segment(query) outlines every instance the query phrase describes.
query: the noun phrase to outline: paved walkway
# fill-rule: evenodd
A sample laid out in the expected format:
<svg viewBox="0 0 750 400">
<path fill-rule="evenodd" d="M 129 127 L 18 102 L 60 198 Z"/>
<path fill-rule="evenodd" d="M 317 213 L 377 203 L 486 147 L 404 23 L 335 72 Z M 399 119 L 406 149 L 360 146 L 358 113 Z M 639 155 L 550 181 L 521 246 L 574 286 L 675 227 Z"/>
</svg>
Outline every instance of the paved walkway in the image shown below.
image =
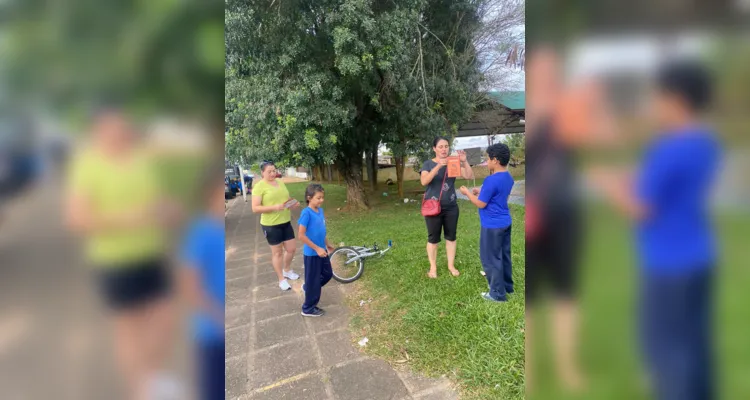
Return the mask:
<svg viewBox="0 0 750 400">
<path fill-rule="evenodd" d="M 344 303 L 343 286 L 332 280 L 324 289 L 320 305 L 328 312 L 323 318 L 304 318 L 300 314 L 303 295 L 301 291 L 302 279 L 293 283 L 293 290 L 280 292 L 272 266 L 270 251 L 260 230 L 259 217 L 251 213 L 250 204 L 239 198 L 232 202 L 226 218 L 227 246 L 226 283 L 227 297 L 226 318 L 226 367 L 227 399 L 253 400 L 260 399 L 331 400 L 428 399 L 433 400 L 458 399 L 447 379 L 434 380 L 395 370 L 386 362 L 365 356 L 354 344 L 348 330 L 349 312 Z M 294 263 L 294 270 L 303 275 L 301 245 Z"/>
</svg>

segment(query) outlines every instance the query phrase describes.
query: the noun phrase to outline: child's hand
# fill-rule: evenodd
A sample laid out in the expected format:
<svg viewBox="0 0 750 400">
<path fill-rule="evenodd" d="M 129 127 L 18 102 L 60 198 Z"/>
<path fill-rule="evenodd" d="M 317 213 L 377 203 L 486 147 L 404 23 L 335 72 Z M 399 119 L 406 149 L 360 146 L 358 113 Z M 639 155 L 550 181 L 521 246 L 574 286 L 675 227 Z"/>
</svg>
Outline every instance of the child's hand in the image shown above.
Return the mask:
<svg viewBox="0 0 750 400">
<path fill-rule="evenodd" d="M 316 250 L 317 253 L 319 257 L 327 257 L 328 255 L 325 249 L 318 247 Z"/>
<path fill-rule="evenodd" d="M 472 192 L 475 196 L 478 196 L 480 192 L 480 189 L 478 188 L 474 188 L 473 187 Z"/>
<path fill-rule="evenodd" d="M 466 196 L 468 196 L 469 192 L 468 188 L 465 186 L 461 186 L 459 190 L 460 190 L 460 192 Z"/>
<path fill-rule="evenodd" d="M 328 244 L 327 249 L 329 254 L 333 252 L 336 249 L 333 246 L 329 245 Z"/>
</svg>

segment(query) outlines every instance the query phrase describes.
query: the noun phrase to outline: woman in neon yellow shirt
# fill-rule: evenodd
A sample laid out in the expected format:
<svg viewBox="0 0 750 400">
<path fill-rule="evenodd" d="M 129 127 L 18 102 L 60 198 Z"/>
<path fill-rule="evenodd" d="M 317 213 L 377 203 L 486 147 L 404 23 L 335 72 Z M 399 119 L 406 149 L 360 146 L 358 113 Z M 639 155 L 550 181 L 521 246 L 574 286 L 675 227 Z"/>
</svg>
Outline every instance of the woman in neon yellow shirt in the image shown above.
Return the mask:
<svg viewBox="0 0 750 400">
<path fill-rule="evenodd" d="M 275 164 L 267 161 L 260 164 L 262 180 L 256 183 L 252 191 L 252 212 L 262 214 L 260 222 L 265 236 L 272 251 L 272 262 L 279 280 L 279 287 L 283 292 L 292 288 L 286 279 L 299 280 L 299 275 L 292 271 L 291 266 L 296 248 L 296 242 L 293 228 L 291 224 L 291 213 L 289 208 L 285 205 L 291 198 L 287 189 L 283 182 L 276 179 L 277 175 Z M 297 201 L 292 208 L 296 208 L 300 206 Z"/>
<path fill-rule="evenodd" d="M 136 135 L 125 116 L 119 109 L 106 109 L 96 115 L 93 124 L 93 143 L 73 160 L 69 177 L 66 216 L 68 226 L 84 239 L 87 261 L 94 267 L 100 290 L 113 318 L 116 359 L 131 391 L 129 398 L 148 398 L 164 378 L 161 371 L 168 356 L 168 343 L 174 340 L 175 314 L 172 298 L 172 277 L 166 258 L 168 228 L 176 221 L 174 209 L 164 207 L 157 172 L 151 157 L 139 147 Z"/>
</svg>

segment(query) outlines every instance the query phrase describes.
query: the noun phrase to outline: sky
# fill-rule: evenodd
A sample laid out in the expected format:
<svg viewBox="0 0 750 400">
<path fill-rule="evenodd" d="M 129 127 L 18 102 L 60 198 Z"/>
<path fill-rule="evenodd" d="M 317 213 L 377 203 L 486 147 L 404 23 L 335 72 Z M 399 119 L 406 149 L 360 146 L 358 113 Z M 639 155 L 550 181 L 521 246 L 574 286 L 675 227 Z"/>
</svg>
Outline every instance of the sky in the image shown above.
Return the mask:
<svg viewBox="0 0 750 400">
<path fill-rule="evenodd" d="M 514 91 L 525 91 L 525 71 L 521 69 L 505 66 L 500 69 L 507 73 L 508 77 L 505 88 L 493 88 L 494 90 L 503 91 L 501 90 Z M 487 147 L 487 136 L 478 136 L 474 137 L 457 138 L 454 143 L 456 150 L 479 147 Z M 512 32 L 525 35 L 525 25 L 520 25 Z M 501 140 L 505 137 L 500 135 Z"/>
</svg>

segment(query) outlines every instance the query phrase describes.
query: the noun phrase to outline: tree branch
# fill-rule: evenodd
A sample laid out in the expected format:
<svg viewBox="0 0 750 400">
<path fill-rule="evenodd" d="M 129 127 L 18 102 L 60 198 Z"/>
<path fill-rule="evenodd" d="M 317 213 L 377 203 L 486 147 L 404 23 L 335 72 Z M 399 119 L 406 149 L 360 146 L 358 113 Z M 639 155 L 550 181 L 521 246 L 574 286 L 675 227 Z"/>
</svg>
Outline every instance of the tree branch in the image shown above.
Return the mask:
<svg viewBox="0 0 750 400">
<path fill-rule="evenodd" d="M 429 110 L 429 104 L 427 99 L 426 86 L 424 75 L 424 62 L 421 37 L 421 32 L 417 26 L 418 35 L 419 49 L 419 57 L 421 61 L 421 69 L 422 87 L 424 95 L 425 105 L 428 110 Z"/>
<path fill-rule="evenodd" d="M 419 25 L 423 28 L 430 34 L 438 40 L 443 47 L 445 49 L 450 61 L 453 70 L 454 80 L 457 76 L 455 64 L 453 62 L 453 57 L 452 53 L 453 53 L 452 49 L 449 50 L 448 48 L 439 37 L 432 32 L 426 27 L 422 24 L 418 22 L 417 21 L 418 25 Z M 420 34 L 420 39 L 421 37 L 421 32 Z"/>
</svg>

